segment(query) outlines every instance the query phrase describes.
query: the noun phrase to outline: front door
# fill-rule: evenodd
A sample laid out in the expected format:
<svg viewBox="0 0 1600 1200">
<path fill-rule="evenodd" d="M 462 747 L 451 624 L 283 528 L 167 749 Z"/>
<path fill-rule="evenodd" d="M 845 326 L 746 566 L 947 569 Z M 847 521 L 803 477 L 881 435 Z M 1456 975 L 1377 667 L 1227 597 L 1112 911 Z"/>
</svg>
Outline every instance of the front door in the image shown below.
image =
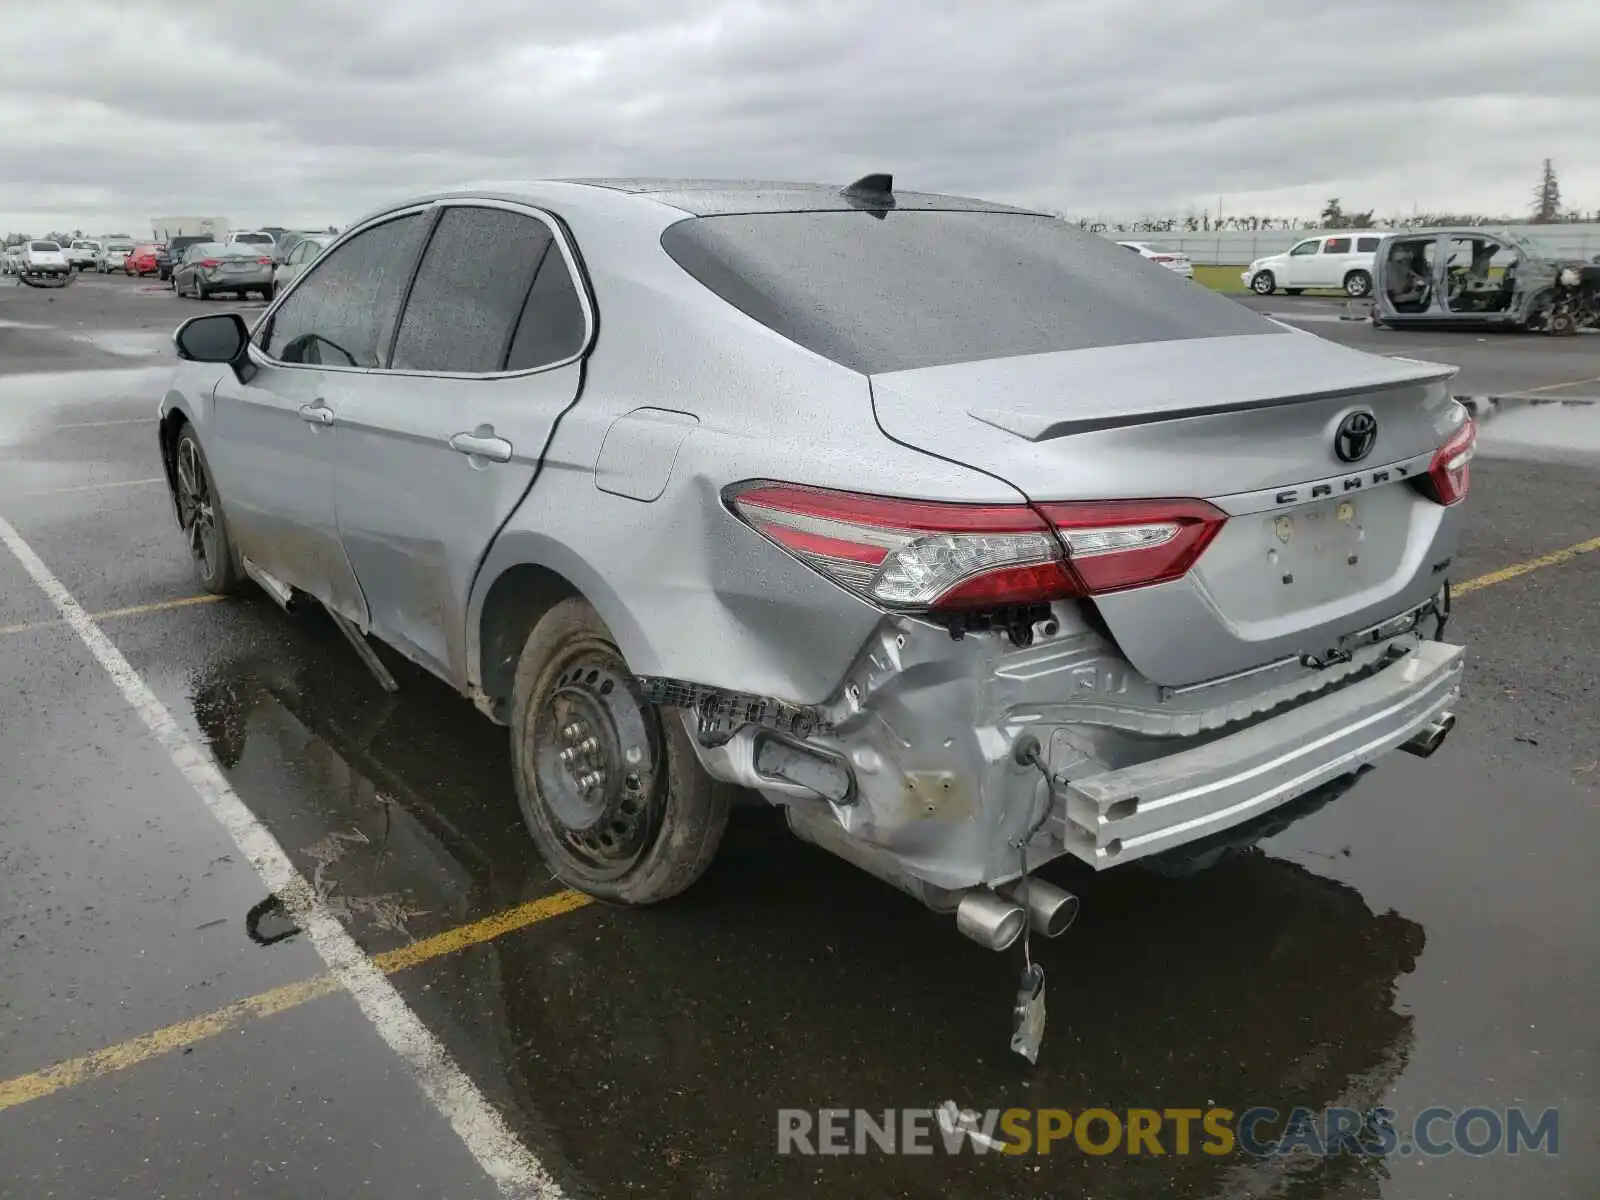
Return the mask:
<svg viewBox="0 0 1600 1200">
<path fill-rule="evenodd" d="M 281 580 L 309 594 L 360 625 L 367 624 L 367 608 L 339 537 L 334 506 L 334 467 L 339 418 L 391 331 L 400 291 L 414 261 L 419 219 L 415 212 L 372 227 L 345 241 L 275 307 L 253 333 L 251 356 L 258 369 L 247 384 L 231 372 L 224 375 L 215 392 L 216 448 L 207 447 L 224 490 L 225 514 L 242 553 Z"/>
<path fill-rule="evenodd" d="M 1301 242 L 1292 248 L 1286 259 L 1286 271 L 1287 277 L 1283 282 L 1283 287 L 1302 288 L 1315 286 L 1317 256 L 1321 245 L 1321 239 L 1314 238 Z"/>
<path fill-rule="evenodd" d="M 443 203 L 403 311 L 388 368 L 367 375 L 340 419 L 334 496 L 343 543 L 370 607 L 372 632 L 457 685 L 465 681 L 465 618 L 470 587 L 495 535 L 533 484 L 558 419 L 578 398 L 581 360 L 593 330 L 592 307 L 560 225 L 533 209 L 493 201 Z"/>
</svg>

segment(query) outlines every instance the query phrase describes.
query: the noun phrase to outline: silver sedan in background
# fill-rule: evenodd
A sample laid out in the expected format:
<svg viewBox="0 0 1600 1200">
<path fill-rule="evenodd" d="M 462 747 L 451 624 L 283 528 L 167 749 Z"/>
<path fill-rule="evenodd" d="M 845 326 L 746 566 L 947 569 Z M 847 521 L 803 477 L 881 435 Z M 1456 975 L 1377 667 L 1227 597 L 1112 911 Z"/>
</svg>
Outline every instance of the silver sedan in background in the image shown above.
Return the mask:
<svg viewBox="0 0 1600 1200">
<path fill-rule="evenodd" d="M 180 261 L 173 266 L 172 279 L 176 294 L 203 300 L 217 293 L 230 292 L 242 299 L 255 291 L 268 301 L 275 295 L 272 258 L 260 246 L 247 243 L 222 244 L 202 241 L 186 248 Z"/>
<path fill-rule="evenodd" d="M 316 235 L 301 235 L 282 256 L 272 272 L 275 287 L 285 286 L 304 270 L 327 246 L 334 239 L 334 235 L 326 234 Z"/>
</svg>

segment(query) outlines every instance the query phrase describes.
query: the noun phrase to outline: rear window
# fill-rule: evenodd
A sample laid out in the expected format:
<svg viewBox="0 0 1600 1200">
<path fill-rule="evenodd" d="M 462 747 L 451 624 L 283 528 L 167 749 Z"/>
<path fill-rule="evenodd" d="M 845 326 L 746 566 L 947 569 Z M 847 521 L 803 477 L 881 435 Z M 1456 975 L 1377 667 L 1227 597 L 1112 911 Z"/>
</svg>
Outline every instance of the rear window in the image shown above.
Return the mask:
<svg viewBox="0 0 1600 1200">
<path fill-rule="evenodd" d="M 1357 239 L 1357 251 L 1365 253 L 1376 252 L 1379 246 L 1381 239 L 1380 237 L 1362 237 Z"/>
<path fill-rule="evenodd" d="M 978 360 L 1146 342 L 1284 332 L 1281 328 L 1221 295 L 1197 288 L 1170 272 L 1128 271 L 1123 247 L 1054 218 L 1002 213 L 909 210 L 897 212 L 834 211 L 713 216 L 680 221 L 662 233 L 662 246 L 677 264 L 722 299 L 791 341 L 854 370 L 872 374 Z"/>
<path fill-rule="evenodd" d="M 31 250 L 38 252 L 58 252 L 60 248 L 59 244 L 51 241 L 35 241 L 30 243 Z"/>
</svg>

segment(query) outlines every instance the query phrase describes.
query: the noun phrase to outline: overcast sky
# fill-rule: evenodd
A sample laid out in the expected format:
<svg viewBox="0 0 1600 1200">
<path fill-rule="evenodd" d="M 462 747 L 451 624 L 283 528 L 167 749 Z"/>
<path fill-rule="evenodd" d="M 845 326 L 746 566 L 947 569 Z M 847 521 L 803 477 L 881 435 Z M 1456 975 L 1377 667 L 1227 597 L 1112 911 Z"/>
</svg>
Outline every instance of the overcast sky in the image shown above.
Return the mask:
<svg viewBox="0 0 1600 1200">
<path fill-rule="evenodd" d="M 709 175 L 844 181 L 871 170 L 892 171 L 899 187 L 962 193 L 1111 218 L 1213 211 L 1307 216 L 1336 194 L 1348 209 L 1525 212 L 1543 157 L 1554 159 L 1567 207 L 1600 209 L 1600 3 L 1595 0 L 1262 0 L 1158 2 L 1143 0 L 831 0 L 817 3 L 690 0 L 109 0 L 17 0 L 0 23 L 0 226 L 39 233 L 49 226 L 140 234 L 157 215 L 215 215 L 243 225 L 339 225 L 392 198 L 460 181 L 607 174 Z"/>
</svg>

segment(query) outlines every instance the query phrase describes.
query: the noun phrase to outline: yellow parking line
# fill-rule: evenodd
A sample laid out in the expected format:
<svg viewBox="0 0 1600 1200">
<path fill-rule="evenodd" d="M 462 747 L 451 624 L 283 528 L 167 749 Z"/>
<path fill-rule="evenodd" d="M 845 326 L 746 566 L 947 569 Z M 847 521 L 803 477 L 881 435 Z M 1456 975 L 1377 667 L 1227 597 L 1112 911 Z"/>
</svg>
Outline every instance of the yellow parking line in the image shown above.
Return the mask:
<svg viewBox="0 0 1600 1200">
<path fill-rule="evenodd" d="M 168 610 L 218 602 L 225 597 L 208 594 L 121 608 L 90 614 L 90 619 L 97 621 L 122 617 L 154 613 Z M 55 619 L 37 622 L 0 626 L 0 635 L 27 633 L 35 630 L 59 626 L 65 624 L 61 619 Z"/>
<path fill-rule="evenodd" d="M 250 1019 L 278 1014 L 339 990 L 337 980 L 330 974 L 324 974 L 264 992 L 199 1016 L 135 1037 L 85 1056 L 61 1062 L 32 1073 L 0 1083 L 0 1111 L 133 1066 L 234 1029 Z M 384 971 L 391 974 L 470 947 L 594 903 L 590 896 L 568 890 L 536 899 L 401 948 L 375 955 L 374 962 Z"/>
<path fill-rule="evenodd" d="M 1600 376 L 1556 383 L 1519 390 L 1516 395 L 1523 395 L 1547 392 L 1569 387 L 1582 386 L 1592 384 L 1600 384 Z"/>
<path fill-rule="evenodd" d="M 1572 560 L 1582 555 L 1600 550 L 1600 536 L 1524 562 L 1512 565 L 1475 578 L 1453 587 L 1452 594 L 1457 596 L 1497 584 L 1546 567 L 1559 565 Z"/>
<path fill-rule="evenodd" d="M 91 1054 L 61 1062 L 37 1072 L 0 1083 L 0 1111 L 41 1098 L 62 1089 L 127 1068 L 242 1025 L 247 1019 L 281 1012 L 337 990 L 338 982 L 330 975 L 322 975 L 259 994 L 211 1012 L 119 1043 Z"/>
</svg>

